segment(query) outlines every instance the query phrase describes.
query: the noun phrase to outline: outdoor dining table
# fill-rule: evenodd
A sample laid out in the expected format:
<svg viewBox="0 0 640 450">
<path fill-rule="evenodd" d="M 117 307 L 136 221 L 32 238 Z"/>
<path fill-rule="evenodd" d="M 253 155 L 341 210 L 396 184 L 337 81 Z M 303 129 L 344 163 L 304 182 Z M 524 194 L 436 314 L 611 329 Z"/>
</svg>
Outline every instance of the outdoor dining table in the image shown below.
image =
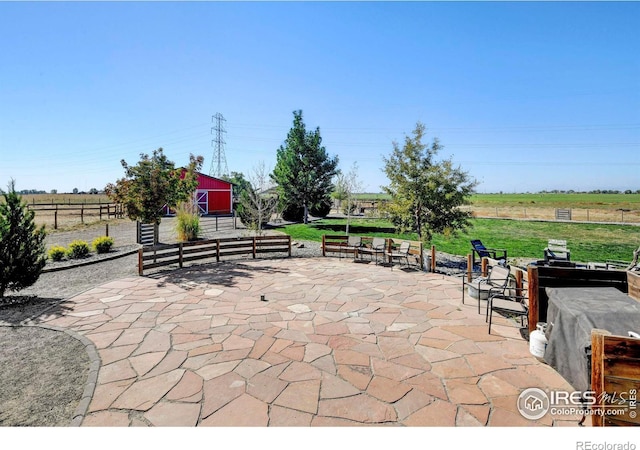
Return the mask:
<svg viewBox="0 0 640 450">
<path fill-rule="evenodd" d="M 547 324 L 546 336 L 548 341 L 543 360 L 550 365 L 578 391 L 590 390 L 590 372 L 591 332 L 594 328 L 606 330 L 615 335 L 628 336 L 629 331 L 640 332 L 640 303 L 614 287 L 569 287 L 565 288 L 547 287 L 546 292 L 548 297 Z"/>
</svg>

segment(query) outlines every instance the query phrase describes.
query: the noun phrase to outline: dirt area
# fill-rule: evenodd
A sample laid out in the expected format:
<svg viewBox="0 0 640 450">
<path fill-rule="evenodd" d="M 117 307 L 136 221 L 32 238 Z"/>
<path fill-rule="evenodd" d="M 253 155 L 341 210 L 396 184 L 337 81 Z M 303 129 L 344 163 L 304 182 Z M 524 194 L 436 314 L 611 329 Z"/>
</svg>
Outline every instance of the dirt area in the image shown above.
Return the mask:
<svg viewBox="0 0 640 450">
<path fill-rule="evenodd" d="M 81 342 L 65 333 L 37 327 L 20 327 L 0 326 L 0 354 L 3 362 L 0 366 L 0 378 L 2 385 L 0 392 L 0 426 L 68 426 L 83 394 L 89 368 L 89 358 Z"/>
</svg>

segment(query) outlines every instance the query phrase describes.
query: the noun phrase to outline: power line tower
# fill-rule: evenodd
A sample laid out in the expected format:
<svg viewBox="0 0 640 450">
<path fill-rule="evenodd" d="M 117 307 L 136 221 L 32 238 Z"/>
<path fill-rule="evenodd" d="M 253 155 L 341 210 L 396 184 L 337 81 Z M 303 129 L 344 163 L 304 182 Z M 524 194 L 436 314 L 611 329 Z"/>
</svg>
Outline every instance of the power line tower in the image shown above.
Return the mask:
<svg viewBox="0 0 640 450">
<path fill-rule="evenodd" d="M 226 120 L 220 113 L 216 113 L 212 118 L 212 122 L 216 124 L 211 129 L 211 134 L 216 133 L 216 138 L 211 141 L 214 150 L 209 172 L 209 175 L 219 178 L 224 175 L 229 175 L 224 148 L 225 142 L 222 134 L 227 132 L 226 131 L 223 124 Z"/>
</svg>

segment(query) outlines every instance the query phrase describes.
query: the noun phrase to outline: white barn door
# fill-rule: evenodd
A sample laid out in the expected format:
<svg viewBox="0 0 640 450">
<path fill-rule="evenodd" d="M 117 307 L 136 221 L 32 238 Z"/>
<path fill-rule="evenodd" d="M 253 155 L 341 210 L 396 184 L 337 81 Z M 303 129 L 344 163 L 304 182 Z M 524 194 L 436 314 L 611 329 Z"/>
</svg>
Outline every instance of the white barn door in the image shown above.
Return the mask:
<svg viewBox="0 0 640 450">
<path fill-rule="evenodd" d="M 208 214 L 208 191 L 196 191 L 195 196 L 195 202 L 198 208 L 198 210 L 199 214 L 204 215 Z"/>
</svg>

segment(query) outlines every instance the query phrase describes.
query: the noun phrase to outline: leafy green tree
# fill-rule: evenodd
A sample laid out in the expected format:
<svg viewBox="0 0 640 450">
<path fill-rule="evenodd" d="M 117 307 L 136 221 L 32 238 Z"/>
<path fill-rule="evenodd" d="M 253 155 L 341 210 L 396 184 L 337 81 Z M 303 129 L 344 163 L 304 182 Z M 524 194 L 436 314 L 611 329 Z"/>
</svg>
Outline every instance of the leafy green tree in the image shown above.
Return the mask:
<svg viewBox="0 0 640 450">
<path fill-rule="evenodd" d="M 46 235 L 44 226 L 37 228 L 34 219 L 35 212 L 28 209 L 26 204 L 15 190 L 15 183 L 13 180 L 9 183 L 8 192 L 0 191 L 4 198 L 4 202 L 0 202 L 0 298 L 2 298 L 7 290 L 18 291 L 34 284 L 39 277 L 46 260 L 46 251 L 44 241 Z"/>
<path fill-rule="evenodd" d="M 478 183 L 459 167 L 454 167 L 451 158 L 436 162 L 435 157 L 442 147 L 436 137 L 429 147 L 422 142 L 425 134 L 425 126 L 418 121 L 411 137 L 406 135 L 404 144 L 401 148 L 397 142 L 393 142 L 393 153 L 387 158 L 383 158 L 385 172 L 391 184 L 383 189 L 392 199 L 385 208 L 396 228 L 401 232 L 416 231 L 423 242 L 430 242 L 434 234 L 454 233 L 459 230 L 463 230 L 470 225 L 471 212 L 461 210 L 460 206 L 470 204 L 469 198 Z"/>
<path fill-rule="evenodd" d="M 176 208 L 181 202 L 190 201 L 197 187 L 197 172 L 202 167 L 203 157 L 191 155 L 187 168 L 176 168 L 174 163 L 165 156 L 161 147 L 154 151 L 150 158 L 148 154 L 141 154 L 138 164 L 130 167 L 123 159 L 121 163 L 125 171 L 125 177 L 118 180 L 115 184 L 111 183 L 106 186 L 105 191 L 112 201 L 123 204 L 130 219 L 146 223 L 159 224 L 163 215 L 163 208 L 166 204 L 169 208 Z"/>
<path fill-rule="evenodd" d="M 284 145 L 281 145 L 277 152 L 277 162 L 271 177 L 274 182 L 278 185 L 277 189 L 282 209 L 286 211 L 301 211 L 304 224 L 308 223 L 308 216 L 311 209 L 321 210 L 325 204 L 331 204 L 332 178 L 337 174 L 338 156 L 330 158 L 324 146 L 320 145 L 322 141 L 319 128 L 314 131 L 307 132 L 303 121 L 302 110 L 292 112 L 294 116 L 293 125 L 288 134 Z"/>
</svg>

